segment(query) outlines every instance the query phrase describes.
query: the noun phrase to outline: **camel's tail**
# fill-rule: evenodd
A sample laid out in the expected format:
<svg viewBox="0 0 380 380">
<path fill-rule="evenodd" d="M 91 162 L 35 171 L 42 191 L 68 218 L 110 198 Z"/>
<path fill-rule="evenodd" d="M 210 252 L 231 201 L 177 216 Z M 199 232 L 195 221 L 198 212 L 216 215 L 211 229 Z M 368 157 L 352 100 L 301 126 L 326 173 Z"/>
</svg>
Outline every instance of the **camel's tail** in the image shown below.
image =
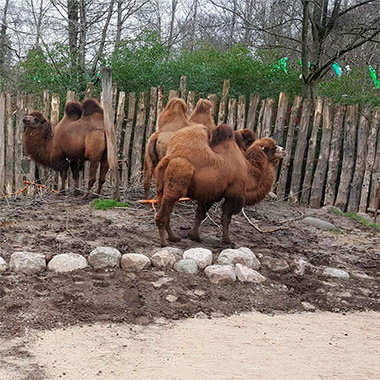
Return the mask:
<svg viewBox="0 0 380 380">
<path fill-rule="evenodd" d="M 76 120 L 80 118 L 82 114 L 82 104 L 78 102 L 68 102 L 65 107 L 65 115 L 71 119 L 72 119 Z"/>
</svg>

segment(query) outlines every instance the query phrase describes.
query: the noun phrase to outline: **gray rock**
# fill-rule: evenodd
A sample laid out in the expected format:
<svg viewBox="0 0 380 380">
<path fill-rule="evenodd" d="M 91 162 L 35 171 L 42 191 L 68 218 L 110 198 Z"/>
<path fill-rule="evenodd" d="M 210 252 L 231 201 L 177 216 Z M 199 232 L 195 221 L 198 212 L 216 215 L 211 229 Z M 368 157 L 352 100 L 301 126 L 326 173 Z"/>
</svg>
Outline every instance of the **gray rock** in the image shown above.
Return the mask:
<svg viewBox="0 0 380 380">
<path fill-rule="evenodd" d="M 11 270 L 15 272 L 19 272 L 27 274 L 31 274 L 43 272 L 46 268 L 46 261 L 44 255 L 40 253 L 26 252 L 14 252 L 11 256 L 9 266 Z"/>
<path fill-rule="evenodd" d="M 121 268 L 128 270 L 135 271 L 140 271 L 146 269 L 151 266 L 151 260 L 146 256 L 142 254 L 138 253 L 128 253 L 121 256 Z"/>
<path fill-rule="evenodd" d="M 96 269 L 120 267 L 121 253 L 116 248 L 108 247 L 98 247 L 91 251 L 89 256 L 88 261 L 91 266 Z"/>
<path fill-rule="evenodd" d="M 234 269 L 234 267 L 230 265 L 211 265 L 207 267 L 206 267 L 204 272 L 211 282 L 215 284 L 224 284 L 234 282 L 236 281 L 236 277 Z"/>
<path fill-rule="evenodd" d="M 286 273 L 290 271 L 290 267 L 286 260 L 274 258 L 269 256 L 264 256 L 261 261 L 263 266 L 267 267 L 270 271 L 277 273 Z"/>
<path fill-rule="evenodd" d="M 167 277 L 162 277 L 157 280 L 158 281 L 152 282 L 153 287 L 158 289 L 159 288 L 160 288 L 167 283 L 171 281 L 172 281 L 172 279 Z"/>
<path fill-rule="evenodd" d="M 350 277 L 349 273 L 343 270 L 334 268 L 332 268 L 328 267 L 324 269 L 322 274 L 325 276 L 340 279 L 349 279 Z"/>
<path fill-rule="evenodd" d="M 308 265 L 308 262 L 302 259 L 298 259 L 293 262 L 294 266 L 294 273 L 299 276 L 303 276 L 305 273 L 306 269 Z"/>
<path fill-rule="evenodd" d="M 183 258 L 183 250 L 179 249 L 180 248 L 169 247 L 165 247 L 155 252 L 154 254 L 157 253 L 169 253 L 175 256 L 176 260 L 177 261 Z"/>
<path fill-rule="evenodd" d="M 304 223 L 315 227 L 320 229 L 327 230 L 336 229 L 335 225 L 321 219 L 316 218 L 312 217 L 307 217 L 303 219 L 303 221 Z"/>
<path fill-rule="evenodd" d="M 1 257 L 0 258 L 0 273 L 4 272 L 8 269 L 8 265 L 5 260 Z"/>
<path fill-rule="evenodd" d="M 176 261 L 176 257 L 171 253 L 167 251 L 159 251 L 154 254 L 151 258 L 152 265 L 159 268 L 166 269 L 172 269 L 172 268 Z"/>
<path fill-rule="evenodd" d="M 304 301 L 306 302 L 301 302 L 301 304 L 305 311 L 315 311 L 316 309 L 316 307 L 312 304 L 308 302 Z"/>
<path fill-rule="evenodd" d="M 75 270 L 82 269 L 88 267 L 88 263 L 85 257 L 79 254 L 73 253 L 65 253 L 63 254 L 59 254 L 53 257 L 49 262 L 47 266 L 48 270 L 56 272 L 70 272 Z"/>
<path fill-rule="evenodd" d="M 266 277 L 265 277 L 255 270 L 241 264 L 237 263 L 235 267 L 235 273 L 239 281 L 243 282 L 260 283 L 261 283 L 266 281 Z"/>
<path fill-rule="evenodd" d="M 221 252 L 218 257 L 218 264 L 223 265 L 233 265 L 239 263 L 246 266 L 257 270 L 262 265 L 253 252 L 249 248 L 245 247 L 241 247 L 237 249 L 226 249 Z"/>
<path fill-rule="evenodd" d="M 174 269 L 178 272 L 180 272 L 192 274 L 197 273 L 198 269 L 198 266 L 196 262 L 192 259 L 182 259 L 180 260 L 174 264 Z"/>
<path fill-rule="evenodd" d="M 164 298 L 169 302 L 172 303 L 177 301 L 179 297 L 174 295 L 170 295 L 172 294 L 169 295 Z"/>
<path fill-rule="evenodd" d="M 186 250 L 183 255 L 184 260 L 185 259 L 191 259 L 195 261 L 200 269 L 203 269 L 212 264 L 212 253 L 210 250 L 203 248 L 191 248 L 193 249 Z"/>
</svg>

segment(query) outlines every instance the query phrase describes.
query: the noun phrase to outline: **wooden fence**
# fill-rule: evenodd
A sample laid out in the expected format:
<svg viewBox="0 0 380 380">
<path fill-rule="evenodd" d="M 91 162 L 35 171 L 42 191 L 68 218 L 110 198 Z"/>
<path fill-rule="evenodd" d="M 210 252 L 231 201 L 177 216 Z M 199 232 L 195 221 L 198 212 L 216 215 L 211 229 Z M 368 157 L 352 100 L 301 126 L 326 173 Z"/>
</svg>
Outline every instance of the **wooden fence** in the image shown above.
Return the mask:
<svg viewBox="0 0 380 380">
<path fill-rule="evenodd" d="M 225 80 L 221 98 L 214 94 L 206 96 L 213 104 L 212 112 L 217 123 L 225 122 L 237 129 L 248 128 L 255 131 L 258 136 L 272 136 L 285 147 L 288 154 L 278 169 L 278 175 L 274 190 L 280 199 L 312 206 L 333 205 L 351 212 L 374 212 L 375 200 L 380 181 L 380 109 L 365 106 L 332 104 L 329 99 L 318 98 L 313 101 L 296 96 L 291 105 L 287 94 L 281 93 L 278 99 L 261 99 L 255 93 L 248 98 L 241 96 L 236 99 L 229 96 L 229 81 Z M 187 101 L 189 113 L 193 110 L 198 96 L 186 88 L 186 78 L 182 77 L 179 91 L 172 90 L 167 93 L 160 87 L 151 89 L 150 93 L 127 93 L 113 89 L 113 110 L 120 171 L 120 187 L 124 190 L 132 186 L 140 186 L 142 182 L 143 154 L 147 139 L 155 129 L 157 117 L 169 99 L 179 96 Z M 59 97 L 45 92 L 43 98 L 39 99 L 26 95 L 13 97 L 8 93 L 0 93 L 0 195 L 11 194 L 23 187 L 23 180 L 35 181 L 35 165 L 23 155 L 22 141 L 23 125 L 22 118 L 29 110 L 38 109 L 48 116 L 54 126 L 59 120 L 61 107 Z M 39 168 L 40 177 L 47 186 L 54 186 L 57 180 L 50 170 Z M 75 93 L 68 91 L 67 101 L 75 99 Z M 89 86 L 85 97 L 92 96 L 93 87 Z"/>
</svg>

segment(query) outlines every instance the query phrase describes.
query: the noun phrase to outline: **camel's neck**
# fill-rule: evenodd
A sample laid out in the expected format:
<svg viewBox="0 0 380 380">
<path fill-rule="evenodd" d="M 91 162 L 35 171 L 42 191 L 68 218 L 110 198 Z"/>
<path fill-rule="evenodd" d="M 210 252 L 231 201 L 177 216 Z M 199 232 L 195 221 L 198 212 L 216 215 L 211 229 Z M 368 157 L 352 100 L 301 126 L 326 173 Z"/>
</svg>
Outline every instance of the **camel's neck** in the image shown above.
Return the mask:
<svg viewBox="0 0 380 380">
<path fill-rule="evenodd" d="M 252 205 L 264 199 L 265 197 L 272 188 L 275 177 L 275 172 L 274 165 L 267 160 L 266 155 L 262 151 L 260 147 L 256 147 L 258 148 L 250 151 L 248 159 L 249 165 L 249 175 L 247 187 L 247 192 L 246 205 Z"/>
<path fill-rule="evenodd" d="M 39 164 L 46 166 L 50 166 L 50 155 L 52 144 L 52 137 L 53 133 L 51 125 L 47 124 L 47 125 L 39 129 L 35 129 L 27 128 L 24 133 L 23 139 L 26 152 L 31 158 Z"/>
</svg>

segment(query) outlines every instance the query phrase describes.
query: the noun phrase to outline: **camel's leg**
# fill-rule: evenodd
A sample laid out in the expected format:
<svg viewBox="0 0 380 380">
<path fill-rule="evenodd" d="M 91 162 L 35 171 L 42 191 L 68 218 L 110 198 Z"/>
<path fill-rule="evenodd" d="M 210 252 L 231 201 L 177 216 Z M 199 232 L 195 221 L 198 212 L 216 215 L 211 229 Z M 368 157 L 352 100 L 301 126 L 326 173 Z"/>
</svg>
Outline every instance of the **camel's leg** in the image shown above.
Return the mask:
<svg viewBox="0 0 380 380">
<path fill-rule="evenodd" d="M 213 203 L 214 202 L 201 202 L 199 201 L 197 206 L 195 219 L 194 224 L 192 229 L 187 236 L 191 239 L 196 241 L 200 241 L 199 232 L 199 228 L 201 223 L 205 218 L 208 210 L 212 207 Z"/>
<path fill-rule="evenodd" d="M 60 187 L 59 190 L 60 193 L 65 193 L 65 186 L 67 178 L 67 173 L 70 166 L 70 165 L 66 158 L 55 151 L 52 151 L 51 155 L 50 156 L 50 164 L 52 168 L 60 173 L 61 181 L 62 182 Z"/>
<path fill-rule="evenodd" d="M 74 194 L 78 194 L 79 192 L 79 178 L 80 164 L 78 161 L 72 160 L 70 162 L 70 166 L 72 174 L 74 181 L 75 190 L 74 188 Z"/>
<path fill-rule="evenodd" d="M 242 197 L 236 197 L 232 198 L 225 199 L 225 200 L 222 206 L 222 216 L 221 220 L 223 231 L 222 244 L 231 244 L 231 241 L 229 237 L 229 226 L 231 221 L 232 215 L 239 213 L 244 205 L 244 201 Z"/>
<path fill-rule="evenodd" d="M 154 169 L 153 164 L 150 159 L 149 156 L 146 156 L 144 162 L 144 177 L 143 181 L 144 189 L 144 199 L 148 199 L 149 195 L 149 192 L 151 184 L 151 180 L 153 175 L 153 171 Z"/>
<path fill-rule="evenodd" d="M 102 193 L 101 192 L 102 187 L 105 181 L 105 180 L 109 167 L 107 156 L 107 154 L 105 153 L 100 163 L 99 181 L 98 184 L 98 194 Z"/>
<path fill-rule="evenodd" d="M 89 178 L 87 192 L 84 197 L 87 198 L 91 189 L 93 186 L 96 180 L 96 176 L 99 165 L 99 160 L 95 160 L 97 161 L 90 162 L 89 174 Z"/>
<path fill-rule="evenodd" d="M 169 241 L 177 242 L 181 240 L 178 236 L 174 235 L 171 229 L 170 224 L 170 215 L 174 208 L 177 199 L 169 199 L 164 197 L 161 204 L 158 212 L 155 217 L 156 224 L 158 228 L 161 244 L 162 247 L 167 246 L 165 235 L 165 229 L 167 232 Z"/>
</svg>

